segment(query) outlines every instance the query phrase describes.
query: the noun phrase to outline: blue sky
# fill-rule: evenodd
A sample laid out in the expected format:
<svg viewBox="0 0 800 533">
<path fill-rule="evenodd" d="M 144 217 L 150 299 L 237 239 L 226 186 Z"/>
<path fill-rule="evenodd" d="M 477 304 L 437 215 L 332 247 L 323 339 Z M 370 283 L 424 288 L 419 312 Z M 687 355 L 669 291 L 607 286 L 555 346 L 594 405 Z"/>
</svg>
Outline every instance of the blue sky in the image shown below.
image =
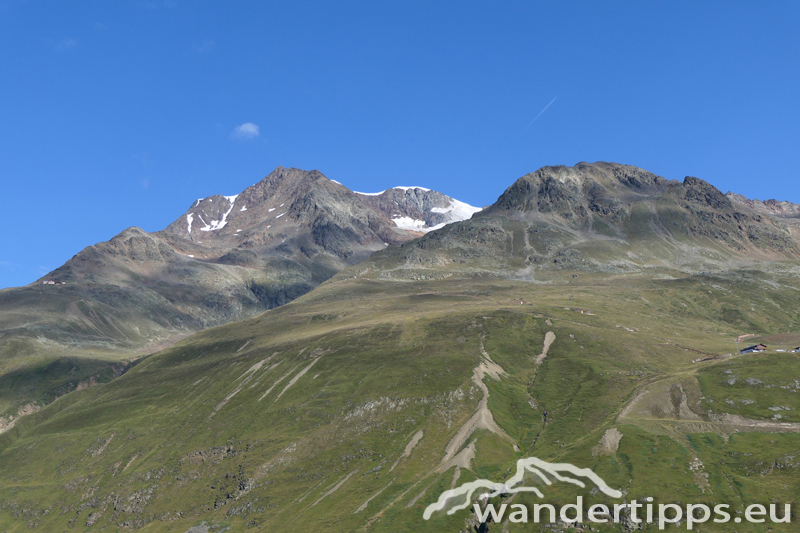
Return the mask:
<svg viewBox="0 0 800 533">
<path fill-rule="evenodd" d="M 546 165 L 604 160 L 636 165 L 674 180 L 690 174 L 750 197 L 800 201 L 796 159 L 800 150 L 800 2 L 540 2 L 408 1 L 398 2 L 114 1 L 0 0 L 0 199 L 4 208 L 0 241 L 0 288 L 30 283 L 86 247 L 134 225 L 152 232 L 164 228 L 201 196 L 238 193 L 280 165 L 318 170 L 356 191 L 376 191 L 397 185 L 425 185 L 477 206 L 489 204 L 518 177 Z"/>
</svg>

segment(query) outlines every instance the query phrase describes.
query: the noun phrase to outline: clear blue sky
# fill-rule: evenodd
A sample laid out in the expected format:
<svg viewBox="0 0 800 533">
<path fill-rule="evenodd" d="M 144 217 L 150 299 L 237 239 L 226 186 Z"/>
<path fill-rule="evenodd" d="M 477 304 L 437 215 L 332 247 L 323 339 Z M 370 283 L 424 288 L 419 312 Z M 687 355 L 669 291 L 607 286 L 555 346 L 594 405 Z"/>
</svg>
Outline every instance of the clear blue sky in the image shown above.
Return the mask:
<svg viewBox="0 0 800 533">
<path fill-rule="evenodd" d="M 3 218 L 0 234 L 0 287 L 28 284 L 85 248 L 134 225 L 152 232 L 164 228 L 201 196 L 238 193 L 280 165 L 318 170 L 357 191 L 378 191 L 394 185 L 423 185 L 475 205 L 489 204 L 518 177 L 546 165 L 603 160 L 636 165 L 674 180 L 691 174 L 750 197 L 800 201 L 797 158 L 800 151 L 800 2 L 533 2 L 420 1 L 302 2 L 159 0 L 79 1 L 0 0 L 0 196 Z"/>
</svg>

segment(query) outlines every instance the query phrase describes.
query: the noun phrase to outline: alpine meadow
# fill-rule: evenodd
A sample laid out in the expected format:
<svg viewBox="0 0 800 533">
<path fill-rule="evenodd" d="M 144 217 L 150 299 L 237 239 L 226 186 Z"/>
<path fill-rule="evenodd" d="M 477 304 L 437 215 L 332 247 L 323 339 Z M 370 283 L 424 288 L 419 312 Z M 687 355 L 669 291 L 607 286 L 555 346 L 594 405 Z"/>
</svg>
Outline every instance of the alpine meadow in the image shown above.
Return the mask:
<svg viewBox="0 0 800 533">
<path fill-rule="evenodd" d="M 186 230 L 186 215 L 159 235 L 133 230 L 87 250 L 35 285 L 2 291 L 5 420 L 0 439 L 0 528 L 4 531 L 140 531 L 193 533 L 231 531 L 570 531 L 655 531 L 666 524 L 635 523 L 630 514 L 585 526 L 565 522 L 517 523 L 506 516 L 498 523 L 480 511 L 488 505 L 570 504 L 579 496 L 589 505 L 649 500 L 667 504 L 726 504 L 737 519 L 751 503 L 795 506 L 800 494 L 800 359 L 793 349 L 800 345 L 800 206 L 724 194 L 702 179 L 668 180 L 635 167 L 606 162 L 545 168 L 517 179 L 492 205 L 456 220 L 425 220 L 425 212 L 450 212 L 463 203 L 423 189 L 394 189 L 395 200 L 434 195 L 430 206 L 419 200 L 402 213 L 381 212 L 373 196 L 356 195 L 318 173 L 290 172 L 316 181 L 313 189 L 285 191 L 286 170 L 278 169 L 249 193 L 246 212 L 228 199 L 218 201 L 226 212 L 282 214 L 276 234 L 233 219 L 213 237 Z M 623 497 L 612 499 L 591 483 L 537 482 L 544 499 L 529 492 L 475 498 L 476 506 L 423 519 L 423 512 L 446 491 L 482 478 L 502 482 L 514 474 L 518 459 L 531 458 L 590 469 Z M 204 324 L 193 292 L 215 280 L 227 291 L 225 320 Z M 415 229 L 391 229 L 386 221 L 401 215 L 420 222 Z M 708 520 L 694 530 L 729 532 L 732 525 Z M 741 346 L 764 344 L 767 351 L 738 354 L 736 339 L 744 335 Z M 35 299 L 39 326 L 19 318 Z M 170 346 L 148 355 L 138 348 L 156 340 Z M 764 525 L 740 520 L 735 531 L 764 531 Z M 267 279 L 279 260 L 292 276 Z M 103 340 L 102 358 L 79 355 Z M 124 287 L 123 276 L 137 280 L 138 293 Z M 351 231 L 359 211 L 368 222 Z M 122 329 L 137 324 L 139 337 Z M 70 322 L 47 318 L 66 313 Z M 98 277 L 113 271 L 116 282 Z"/>
</svg>

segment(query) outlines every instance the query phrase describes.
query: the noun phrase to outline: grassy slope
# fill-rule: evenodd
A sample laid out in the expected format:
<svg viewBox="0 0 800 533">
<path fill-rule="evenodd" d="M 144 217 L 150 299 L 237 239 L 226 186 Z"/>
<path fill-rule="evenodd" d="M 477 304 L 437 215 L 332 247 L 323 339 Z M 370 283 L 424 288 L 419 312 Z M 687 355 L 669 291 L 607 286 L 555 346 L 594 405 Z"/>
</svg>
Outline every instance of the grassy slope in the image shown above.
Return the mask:
<svg viewBox="0 0 800 533">
<path fill-rule="evenodd" d="M 697 278 L 659 281 L 582 275 L 546 284 L 480 280 L 394 282 L 348 279 L 327 284 L 292 303 L 252 319 L 206 330 L 148 359 L 114 382 L 65 396 L 0 436 L 0 528 L 4 531 L 118 530 L 120 526 L 182 533 L 201 523 L 231 526 L 231 531 L 304 531 L 311 527 L 334 531 L 455 531 L 464 529 L 471 515 L 467 511 L 422 522 L 422 510 L 452 484 L 454 470 L 434 474 L 448 442 L 477 406 L 481 392 L 469 382 L 483 343 L 488 354 L 508 372 L 500 382 L 486 378 L 494 418 L 522 450 L 483 429 L 474 434 L 477 452 L 471 472 L 462 469 L 458 484 L 481 477 L 500 481 L 513 472 L 515 459 L 530 456 L 592 468 L 611 485 L 627 491 L 628 498 L 654 496 L 660 501 L 748 503 L 798 500 L 795 450 L 800 449 L 798 434 L 734 433 L 707 420 L 692 425 L 640 415 L 616 418 L 637 393 L 684 382 L 694 409 L 719 411 L 742 394 L 759 401 L 736 414 L 770 419 L 762 389 L 727 389 L 719 383 L 726 370 L 767 383 L 792 381 L 775 372 L 776 364 L 798 375 L 795 356 L 779 354 L 692 364 L 703 353 L 724 354 L 733 351 L 732 338 L 742 333 L 788 334 L 796 330 L 800 308 L 793 296 L 796 289 L 757 280 Z M 617 427 L 624 435 L 616 454 L 594 456 L 592 450 L 608 427 Z M 557 336 L 547 358 L 537 370 L 533 362 L 548 330 Z M 795 394 L 780 388 L 783 413 L 789 421 L 800 405 Z M 388 471 L 420 428 L 425 434 L 410 456 Z M 548 501 L 570 501 L 575 492 L 558 485 L 548 489 Z M 313 362 L 313 366 L 278 398 L 290 380 Z M 694 457 L 703 462 L 703 470 L 689 469 Z M 704 525 L 702 531 L 729 531 Z M 744 524 L 737 531 L 758 531 Z M 354 512 L 373 496 L 365 510 Z"/>
<path fill-rule="evenodd" d="M 342 264 L 326 265 L 323 255 L 308 267 L 284 258 L 262 261 L 254 265 L 238 264 L 248 251 L 226 254 L 219 263 L 190 259 L 189 254 L 208 255 L 209 250 L 173 236 L 169 241 L 178 248 L 162 257 L 158 252 L 148 260 L 144 259 L 147 249 L 120 255 L 119 246 L 145 243 L 151 253 L 161 240 L 138 229 L 128 229 L 110 242 L 87 248 L 52 274 L 52 278 L 67 281 L 64 285 L 37 284 L 0 290 L 0 418 L 16 417 L 19 409 L 25 405 L 45 406 L 55 398 L 73 390 L 82 382 L 107 382 L 130 361 L 165 348 L 203 328 L 257 315 L 267 308 L 278 306 L 310 290 L 321 281 L 342 268 Z"/>
</svg>

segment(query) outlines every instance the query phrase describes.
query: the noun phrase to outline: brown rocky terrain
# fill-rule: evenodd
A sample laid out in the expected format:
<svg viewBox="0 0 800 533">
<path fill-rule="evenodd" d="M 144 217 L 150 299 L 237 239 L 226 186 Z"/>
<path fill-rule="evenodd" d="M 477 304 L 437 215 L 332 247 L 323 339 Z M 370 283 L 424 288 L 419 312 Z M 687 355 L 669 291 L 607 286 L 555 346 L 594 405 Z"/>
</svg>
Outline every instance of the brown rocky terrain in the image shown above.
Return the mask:
<svg viewBox="0 0 800 533">
<path fill-rule="evenodd" d="M 340 271 L 387 247 L 409 241 L 428 229 L 424 223 L 412 231 L 398 227 L 397 216 L 413 216 L 436 225 L 459 219 L 449 212 L 461 208 L 455 215 L 472 215 L 467 205 L 432 190 L 413 188 L 391 189 L 378 195 L 357 194 L 318 172 L 279 167 L 261 181 L 235 196 L 218 195 L 194 201 L 188 211 L 162 231 L 149 233 L 133 226 L 107 241 L 85 248 L 62 266 L 27 287 L 0 290 L 0 413 L 14 411 L 18 403 L 31 401 L 31 395 L 24 393 L 9 403 L 2 400 L 4 379 L 29 385 L 21 390 L 59 390 L 103 373 L 109 380 L 115 376 L 109 365 L 123 357 L 132 358 L 161 349 L 201 329 L 252 316 L 295 299 Z M 51 366 L 66 356 L 74 363 Z M 45 404 L 55 393 L 36 399 Z M 70 368 L 67 382 L 60 368 Z"/>
<path fill-rule="evenodd" d="M 800 204 L 796 204 L 786 201 L 780 201 L 773 199 L 763 201 L 755 199 L 751 200 L 739 194 L 729 192 L 725 195 L 733 204 L 740 205 L 760 213 L 776 216 L 791 218 L 796 218 L 800 217 Z"/>
<path fill-rule="evenodd" d="M 773 213 L 726 195 L 710 184 L 696 177 L 686 177 L 683 181 L 669 180 L 636 167 L 602 162 L 571 167 L 546 167 L 520 178 L 505 191 L 493 205 L 466 221 L 447 226 L 420 239 L 374 256 L 364 263 L 365 270 L 380 271 L 383 277 L 442 278 L 460 271 L 525 279 L 561 271 L 610 272 L 630 272 L 658 269 L 688 273 L 737 270 L 761 262 L 795 260 L 800 253 L 800 231 L 795 220 L 785 216 L 791 209 Z"/>
</svg>

